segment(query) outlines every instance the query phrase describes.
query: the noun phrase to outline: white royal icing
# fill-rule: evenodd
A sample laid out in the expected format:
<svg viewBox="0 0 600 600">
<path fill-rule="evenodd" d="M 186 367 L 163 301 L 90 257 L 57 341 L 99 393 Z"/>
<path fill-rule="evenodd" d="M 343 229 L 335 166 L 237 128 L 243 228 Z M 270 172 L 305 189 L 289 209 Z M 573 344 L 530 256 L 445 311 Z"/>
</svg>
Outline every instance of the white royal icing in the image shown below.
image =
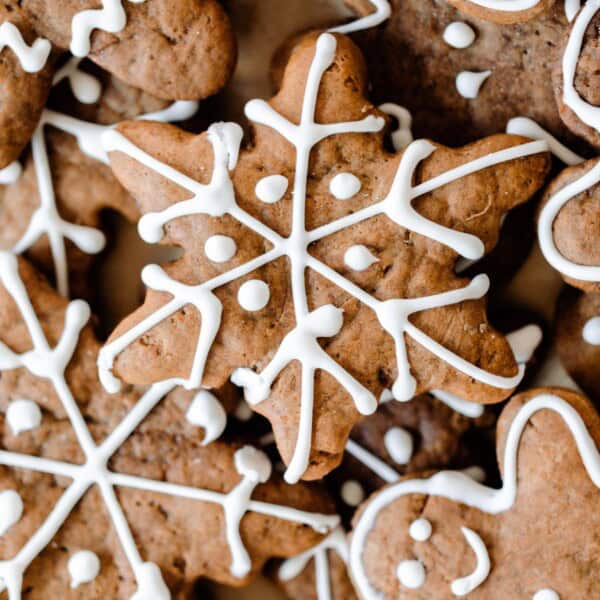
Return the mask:
<svg viewBox="0 0 600 600">
<path fill-rule="evenodd" d="M 18 161 L 14 161 L 2 169 L 0 169 L 0 185 L 8 185 L 16 182 L 20 177 L 22 173 L 22 169 L 21 165 Z"/>
<path fill-rule="evenodd" d="M 387 452 L 395 463 L 402 465 L 408 464 L 412 457 L 414 444 L 412 435 L 406 429 L 399 427 L 392 427 L 384 434 L 384 445 Z"/>
<path fill-rule="evenodd" d="M 238 292 L 238 301 L 241 307 L 246 310 L 252 312 L 262 310 L 268 303 L 270 299 L 270 290 L 268 284 L 260 280 L 251 280 L 242 284 Z"/>
<path fill-rule="evenodd" d="M 536 592 L 533 596 L 533 600 L 560 600 L 559 594 L 552 589 L 546 588 L 547 589 L 542 589 Z"/>
<path fill-rule="evenodd" d="M 20 31 L 13 23 L 6 21 L 0 25 L 0 52 L 7 47 L 11 49 L 17 57 L 24 71 L 30 73 L 38 72 L 44 68 L 46 64 L 51 51 L 51 45 L 48 40 L 41 38 L 37 38 L 32 46 L 28 46 L 24 40 Z"/>
<path fill-rule="evenodd" d="M 570 22 L 572 22 L 581 7 L 581 0 L 565 0 L 564 5 L 566 19 Z"/>
<path fill-rule="evenodd" d="M 562 60 L 563 88 L 563 101 L 577 116 L 582 122 L 600 132 L 600 107 L 591 105 L 580 96 L 575 87 L 575 77 L 580 54 L 582 49 L 585 32 L 596 13 L 600 8 L 600 0 L 587 0 L 574 20 Z"/>
<path fill-rule="evenodd" d="M 378 26 L 390 17 L 391 13 L 391 7 L 388 0 L 369 0 L 376 10 L 373 13 L 342 26 L 332 28 L 328 31 L 335 33 L 347 34 Z"/>
<path fill-rule="evenodd" d="M 491 70 L 486 70 L 481 72 L 467 71 L 463 71 L 458 74 L 455 81 L 457 92 L 463 97 L 467 99 L 474 99 L 478 97 L 481 86 L 491 74 Z"/>
<path fill-rule="evenodd" d="M 417 589 L 423 586 L 426 580 L 426 573 L 424 565 L 419 560 L 404 560 L 399 563 L 396 572 L 397 577 L 402 586 L 411 589 Z"/>
<path fill-rule="evenodd" d="M 594 317 L 587 321 L 583 329 L 583 338 L 588 344 L 595 345 L 600 345 L 600 317 Z"/>
<path fill-rule="evenodd" d="M 117 33 L 121 31 L 125 28 L 127 21 L 126 14 L 122 4 L 122 0 L 102 0 L 102 8 L 80 11 L 73 16 L 71 23 L 72 36 L 70 46 L 71 53 L 76 57 L 84 57 L 89 54 L 91 47 L 91 42 L 90 40 L 93 30 L 99 29 L 112 33 Z M 144 0 L 128 0 L 133 3 L 139 3 L 144 2 Z"/>
<path fill-rule="evenodd" d="M 600 453 L 581 416 L 569 403 L 557 396 L 549 394 L 540 394 L 527 402 L 514 417 L 506 438 L 502 469 L 504 482 L 500 489 L 491 488 L 477 482 L 463 473 L 454 471 L 442 471 L 428 479 L 416 479 L 406 480 L 385 488 L 364 509 L 354 527 L 350 550 L 350 570 L 359 595 L 366 600 L 380 600 L 384 596 L 374 588 L 366 572 L 363 557 L 365 544 L 369 533 L 375 525 L 379 513 L 397 499 L 410 494 L 420 494 L 447 499 L 493 515 L 509 511 L 514 504 L 517 496 L 517 457 L 522 434 L 533 415 L 540 411 L 549 410 L 557 413 L 571 432 L 585 468 L 594 485 L 600 488 Z M 462 531 L 476 554 L 478 561 L 477 580 L 482 577 L 486 563 L 483 549 L 474 536 Z"/>
<path fill-rule="evenodd" d="M 412 185 L 413 176 L 420 163 L 435 151 L 435 146 L 424 140 L 413 142 L 404 152 L 389 193 L 383 200 L 310 231 L 305 230 L 305 210 L 311 151 L 316 144 L 331 136 L 346 133 L 370 133 L 382 130 L 384 119 L 370 115 L 356 122 L 319 124 L 315 122 L 316 103 L 322 77 L 335 58 L 337 43 L 334 35 L 324 34 L 318 38 L 314 59 L 309 70 L 300 122 L 292 123 L 263 100 L 253 100 L 246 105 L 246 114 L 251 121 L 273 128 L 296 147 L 296 156 L 291 235 L 284 238 L 241 208 L 237 203 L 229 171 L 235 168 L 242 138 L 241 127 L 231 123 L 218 123 L 208 129 L 214 155 L 212 179 L 208 185 L 201 184 L 143 151 L 117 131 L 110 131 L 102 137 L 106 150 L 123 152 L 189 192 L 190 197 L 159 212 L 146 214 L 139 222 L 139 231 L 144 240 L 155 243 L 161 239 L 164 225 L 173 219 L 196 214 L 215 216 L 229 215 L 270 242 L 271 249 L 247 262 L 198 285 L 186 285 L 171 279 L 160 267 L 153 265 L 145 268 L 141 276 L 149 288 L 170 293 L 171 300 L 101 350 L 98 363 L 101 380 L 109 392 L 119 390 L 120 382 L 111 372 L 116 357 L 136 339 L 187 305 L 195 306 L 203 322 L 189 378 L 178 382 L 191 389 L 200 387 L 208 354 L 221 324 L 222 306 L 213 290 L 249 274 L 281 257 L 289 258 L 291 274 L 291 294 L 294 304 L 296 327 L 287 334 L 271 360 L 260 373 L 243 367 L 233 372 L 232 381 L 245 389 L 246 400 L 252 406 L 266 399 L 277 376 L 291 361 L 298 360 L 302 365 L 300 420 L 296 446 L 285 476 L 288 482 L 296 482 L 308 467 L 312 439 L 314 373 L 318 369 L 328 372 L 346 389 L 361 414 L 371 414 L 378 406 L 374 396 L 325 352 L 317 339 L 336 336 L 343 324 L 343 311 L 332 305 L 321 306 L 311 311 L 308 307 L 305 272 L 308 267 L 373 310 L 382 326 L 395 341 L 398 375 L 393 391 L 397 399 L 410 399 L 414 394 L 416 383 L 410 372 L 405 343 L 405 334 L 455 368 L 480 382 L 504 389 L 515 388 L 522 376 L 522 369 L 512 377 L 503 377 L 487 372 L 468 362 L 430 338 L 409 321 L 411 313 L 484 297 L 489 287 L 489 279 L 481 274 L 463 288 L 421 298 L 380 301 L 310 254 L 307 249 L 310 244 L 379 214 L 384 214 L 398 225 L 442 243 L 466 258 L 480 258 L 484 253 L 484 245 L 478 237 L 444 227 L 421 216 L 412 206 L 413 200 L 446 184 L 493 165 L 547 151 L 546 142 L 536 141 L 495 152 L 454 168 L 416 186 Z"/>
<path fill-rule="evenodd" d="M 361 272 L 367 269 L 379 260 L 376 256 L 375 257 L 365 245 L 354 245 L 347 249 L 344 255 L 344 262 L 347 267 L 353 270 Z"/>
<path fill-rule="evenodd" d="M 204 437 L 202 445 L 207 445 L 219 438 L 225 429 L 227 422 L 227 415 L 222 405 L 219 401 L 213 394 L 206 390 L 201 390 L 195 396 L 186 413 L 186 418 L 189 423 L 195 426 L 202 427 L 205 431 Z"/>
<path fill-rule="evenodd" d="M 218 263 L 226 262 L 232 259 L 236 253 L 237 247 L 235 240 L 229 236 L 219 235 L 213 235 L 206 240 L 204 249 L 207 257 L 212 261 Z"/>
<path fill-rule="evenodd" d="M 342 528 L 338 527 L 328 536 L 316 546 L 294 557 L 285 560 L 281 565 L 278 571 L 278 578 L 282 581 L 289 581 L 299 576 L 311 560 L 314 560 L 315 566 L 316 594 L 317 600 L 333 600 L 330 578 L 328 553 L 333 550 L 346 564 L 348 556 L 348 548 L 346 535 Z"/>
<path fill-rule="evenodd" d="M 433 529 L 430 521 L 424 518 L 419 518 L 412 522 L 409 528 L 409 534 L 412 539 L 419 542 L 425 542 L 431 537 Z"/>
<path fill-rule="evenodd" d="M 461 529 L 464 536 L 475 555 L 476 559 L 476 566 L 473 572 L 467 576 L 452 581 L 451 586 L 451 590 L 454 595 L 459 597 L 466 596 L 484 582 L 487 578 L 491 568 L 491 564 L 488 552 L 484 542 L 478 534 L 469 528 L 463 527 Z"/>
<path fill-rule="evenodd" d="M 394 103 L 384 103 L 378 107 L 383 112 L 395 118 L 398 123 L 398 128 L 391 133 L 392 145 L 396 151 L 401 151 L 413 142 L 414 138 L 412 132 L 412 115 L 406 108 Z"/>
<path fill-rule="evenodd" d="M 357 480 L 347 480 L 342 485 L 340 491 L 340 496 L 346 505 L 353 507 L 356 507 L 361 504 L 365 497 L 365 492 L 363 487 Z"/>
<path fill-rule="evenodd" d="M 42 419 L 42 414 L 40 408 L 34 401 L 26 399 L 18 399 L 11 402 L 8 407 L 6 413 L 6 420 L 14 436 L 24 432 L 38 428 L 41 423 Z"/>
<path fill-rule="evenodd" d="M 457 21 L 449 24 L 445 29 L 443 35 L 444 41 L 450 46 L 457 49 L 465 49 L 472 45 L 476 38 L 475 32 L 471 26 L 464 22 Z"/>
<path fill-rule="evenodd" d="M 86 584 L 92 582 L 99 574 L 101 565 L 98 557 L 95 553 L 88 550 L 83 550 L 77 552 L 70 557 L 67 567 L 71 578 L 71 588 L 76 589 L 82 584 Z"/>
<path fill-rule="evenodd" d="M 20 597 L 23 574 L 34 559 L 51 541 L 85 493 L 94 485 L 98 487 L 115 530 L 139 588 L 131 600 L 168 600 L 170 594 L 156 565 L 143 561 L 114 490 L 115 486 L 145 491 L 220 505 L 223 509 L 227 541 L 231 555 L 230 571 L 236 577 L 245 577 L 251 568 L 250 559 L 240 535 L 239 526 L 244 514 L 252 512 L 307 525 L 324 534 L 338 525 L 339 517 L 294 509 L 286 506 L 253 500 L 252 495 L 257 485 L 270 477 L 271 463 L 265 454 L 248 445 L 240 449 L 234 455 L 235 466 L 240 476 L 240 482 L 226 494 L 194 487 L 147 479 L 109 470 L 107 465 L 110 458 L 130 436 L 153 409 L 177 384 L 176 379 L 153 384 L 114 430 L 100 445 L 96 445 L 65 378 L 65 370 L 76 349 L 80 333 L 90 317 L 89 307 L 82 301 L 72 301 L 66 310 L 63 333 L 55 347 L 50 346 L 19 275 L 17 258 L 8 252 L 0 252 L 0 282 L 11 296 L 19 309 L 32 341 L 33 348 L 20 355 L 0 342 L 0 371 L 24 367 L 35 376 L 48 380 L 59 398 L 85 456 L 85 464 L 76 464 L 0 450 L 0 464 L 9 467 L 46 473 L 71 480 L 71 484 L 56 503 L 43 523 L 12 559 L 0 562 L 0 589 L 8 589 L 10 599 Z M 4 532 L 21 517 L 22 504 L 16 492 L 7 490 L 0 495 L 0 531 Z"/>
<path fill-rule="evenodd" d="M 82 59 L 77 57 L 72 57 L 55 73 L 52 84 L 56 85 L 65 79 L 67 79 L 74 97 L 80 102 L 86 104 L 93 104 L 99 100 L 102 92 L 102 87 L 99 80 L 95 77 L 83 71 L 79 67 Z"/>
<path fill-rule="evenodd" d="M 351 173 L 339 173 L 331 179 L 329 186 L 330 192 L 336 199 L 343 200 L 348 200 L 357 194 L 360 190 L 362 186 L 361 182 L 356 176 Z"/>
<path fill-rule="evenodd" d="M 14 490 L 5 490 L 0 493 L 0 536 L 2 536 L 14 525 L 20 520 L 24 509 L 20 495 Z"/>
<path fill-rule="evenodd" d="M 255 188 L 256 196 L 262 201 L 268 204 L 274 204 L 283 198 L 288 188 L 289 183 L 287 177 L 280 175 L 271 175 L 263 178 L 258 181 Z"/>
</svg>

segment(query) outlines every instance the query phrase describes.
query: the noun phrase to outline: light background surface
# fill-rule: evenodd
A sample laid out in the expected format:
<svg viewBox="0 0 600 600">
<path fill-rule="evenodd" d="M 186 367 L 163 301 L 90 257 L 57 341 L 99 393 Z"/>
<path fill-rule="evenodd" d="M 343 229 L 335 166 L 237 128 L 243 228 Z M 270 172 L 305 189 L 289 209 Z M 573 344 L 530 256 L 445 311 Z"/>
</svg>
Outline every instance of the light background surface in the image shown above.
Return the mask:
<svg viewBox="0 0 600 600">
<path fill-rule="evenodd" d="M 239 45 L 239 61 L 235 75 L 224 95 L 221 119 L 238 121 L 244 125 L 243 108 L 246 101 L 253 98 L 269 98 L 272 92 L 269 77 L 269 63 L 274 52 L 290 35 L 314 26 L 331 23 L 349 16 L 341 0 L 228 0 Z M 135 227 L 120 223 L 116 242 L 102 269 L 102 281 L 117 281 L 118 285 L 101 290 L 105 324 L 113 323 L 138 305 L 143 295 L 139 278 L 131 275 L 139 272 L 144 264 L 163 260 L 170 255 L 165 249 L 152 248 L 139 240 Z M 507 293 L 509 299 L 542 315 L 547 322 L 552 322 L 556 300 L 562 285 L 561 278 L 545 263 L 537 244 L 528 260 L 509 286 Z M 218 600 L 279 600 L 284 598 L 273 584 L 266 580 L 260 579 L 250 586 L 239 590 L 215 586 L 210 588 Z M 535 379 L 534 385 L 560 385 L 576 388 L 561 366 L 553 350 Z"/>
</svg>

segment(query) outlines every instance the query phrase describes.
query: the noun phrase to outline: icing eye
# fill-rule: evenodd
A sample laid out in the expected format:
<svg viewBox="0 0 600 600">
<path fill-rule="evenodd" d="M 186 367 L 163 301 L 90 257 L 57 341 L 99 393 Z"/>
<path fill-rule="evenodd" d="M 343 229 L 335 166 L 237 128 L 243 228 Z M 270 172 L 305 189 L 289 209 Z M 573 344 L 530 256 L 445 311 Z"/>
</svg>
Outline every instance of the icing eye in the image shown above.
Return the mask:
<svg viewBox="0 0 600 600">
<path fill-rule="evenodd" d="M 347 249 L 344 255 L 344 264 L 351 269 L 357 271 L 364 271 L 379 260 L 378 258 L 374 256 L 366 246 L 362 245 L 354 245 Z"/>
<path fill-rule="evenodd" d="M 559 594 L 553 590 L 548 588 L 546 588 L 536 592 L 533 597 L 533 600 L 560 600 Z"/>
<path fill-rule="evenodd" d="M 93 552 L 86 550 L 76 552 L 70 558 L 67 566 L 71 579 L 71 588 L 74 589 L 78 587 L 82 584 L 89 583 L 97 577 L 100 571 L 100 561 L 97 555 Z"/>
<path fill-rule="evenodd" d="M 288 186 L 288 179 L 282 175 L 272 175 L 260 179 L 256 185 L 255 190 L 256 196 L 263 202 L 269 204 L 273 204 L 279 201 L 286 193 Z"/>
<path fill-rule="evenodd" d="M 336 199 L 343 200 L 349 199 L 356 195 L 361 189 L 362 185 L 360 180 L 354 175 L 350 173 L 340 173 L 332 179 L 329 185 L 330 192 Z"/>
<path fill-rule="evenodd" d="M 264 308 L 268 303 L 270 299 L 270 291 L 269 287 L 264 281 L 258 280 L 251 280 L 244 283 L 240 288 L 238 292 L 238 301 L 241 307 L 246 310 L 252 312 L 258 311 Z"/>
<path fill-rule="evenodd" d="M 426 541 L 431 537 L 432 533 L 432 527 L 431 522 L 424 518 L 419 518 L 414 521 L 410 526 L 409 530 L 409 534 L 412 539 L 416 541 L 422 542 Z"/>
<path fill-rule="evenodd" d="M 14 490 L 5 490 L 0 495 L 0 536 L 4 535 L 8 530 L 20 520 L 23 512 L 23 503 L 19 494 Z"/>
<path fill-rule="evenodd" d="M 408 464 L 412 457 L 413 451 L 413 439 L 411 434 L 403 428 L 397 427 L 393 427 L 387 431 L 384 437 L 384 443 L 386 450 L 394 462 L 403 465 Z"/>
<path fill-rule="evenodd" d="M 416 589 L 422 587 L 426 579 L 426 574 L 424 565 L 419 560 L 406 560 L 399 563 L 396 573 L 399 581 L 404 587 L 411 589 Z"/>
<path fill-rule="evenodd" d="M 348 480 L 342 485 L 340 493 L 342 499 L 347 506 L 355 507 L 361 504 L 365 497 L 365 493 L 361 484 L 355 480 Z"/>
<path fill-rule="evenodd" d="M 461 96 L 467 99 L 473 99 L 477 98 L 481 87 L 486 80 L 492 73 L 489 69 L 481 72 L 463 71 L 458 74 L 456 78 L 456 89 Z"/>
<path fill-rule="evenodd" d="M 231 237 L 222 235 L 213 235 L 206 240 L 204 248 L 206 256 L 213 262 L 220 263 L 229 261 L 235 254 L 237 250 L 236 242 Z"/>
<path fill-rule="evenodd" d="M 457 49 L 464 49 L 473 44 L 476 36 L 474 30 L 466 23 L 457 21 L 449 24 L 444 31 L 443 36 L 444 41 L 450 46 Z"/>
<path fill-rule="evenodd" d="M 18 435 L 21 433 L 37 428 L 41 424 L 42 416 L 39 406 L 33 401 L 25 399 L 19 399 L 10 403 L 6 412 L 6 420 L 11 429 L 13 435 Z"/>
</svg>

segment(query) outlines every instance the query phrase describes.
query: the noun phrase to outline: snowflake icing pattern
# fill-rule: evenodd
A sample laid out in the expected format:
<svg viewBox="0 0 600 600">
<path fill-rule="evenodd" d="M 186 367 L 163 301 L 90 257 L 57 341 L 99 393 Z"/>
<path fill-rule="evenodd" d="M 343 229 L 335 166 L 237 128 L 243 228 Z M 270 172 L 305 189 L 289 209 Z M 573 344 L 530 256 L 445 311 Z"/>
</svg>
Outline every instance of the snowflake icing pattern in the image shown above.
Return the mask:
<svg viewBox="0 0 600 600">
<path fill-rule="evenodd" d="M 324 534 L 335 527 L 339 520 L 337 516 L 308 512 L 281 505 L 252 500 L 252 494 L 257 485 L 268 480 L 271 473 L 271 463 L 264 453 L 250 446 L 238 450 L 235 455 L 235 465 L 241 477 L 240 481 L 228 494 L 113 472 L 108 469 L 108 461 L 153 409 L 177 385 L 171 380 L 156 384 L 149 389 L 103 443 L 96 445 L 65 378 L 65 371 L 77 346 L 80 332 L 90 317 L 89 305 L 79 300 L 72 301 L 66 310 L 64 330 L 55 348 L 50 347 L 19 275 L 17 258 L 8 252 L 0 252 L 0 281 L 16 303 L 33 343 L 33 349 L 18 355 L 0 342 L 0 371 L 23 367 L 36 376 L 50 381 L 65 410 L 86 460 L 82 465 L 0 450 L 0 465 L 70 478 L 72 482 L 54 506 L 46 520 L 12 559 L 0 562 L 0 592 L 7 589 L 10 600 L 20 599 L 24 571 L 50 542 L 84 494 L 94 485 L 98 487 L 138 586 L 132 600 L 168 600 L 170 595 L 157 565 L 143 561 L 115 492 L 115 486 L 146 491 L 221 505 L 225 515 L 227 543 L 231 553 L 230 571 L 234 577 L 242 578 L 251 570 L 251 560 L 241 539 L 239 528 L 242 518 L 249 511 L 307 525 Z"/>
<path fill-rule="evenodd" d="M 501 389 L 511 389 L 517 385 L 523 374 L 522 366 L 514 377 L 506 377 L 490 373 L 470 363 L 432 339 L 408 320 L 413 313 L 482 298 L 488 290 L 490 280 L 484 275 L 477 276 L 464 288 L 420 298 L 380 301 L 308 253 L 310 244 L 377 215 L 384 214 L 397 225 L 442 243 L 468 259 L 480 259 L 484 252 L 483 242 L 476 236 L 447 228 L 422 217 L 412 206 L 412 201 L 449 183 L 494 165 L 548 151 L 545 141 L 533 141 L 489 154 L 450 170 L 413 187 L 412 178 L 420 163 L 434 152 L 435 146 L 424 140 L 416 140 L 405 150 L 387 197 L 381 201 L 310 231 L 306 230 L 305 215 L 310 155 L 315 145 L 328 137 L 348 133 L 374 133 L 384 128 L 384 119 L 372 115 L 355 122 L 320 124 L 315 121 L 316 104 L 322 77 L 336 58 L 337 40 L 333 35 L 326 33 L 318 38 L 314 57 L 309 70 L 299 124 L 292 123 L 263 100 L 250 100 L 245 109 L 250 120 L 274 129 L 296 148 L 291 234 L 286 239 L 236 204 L 234 187 L 229 174 L 236 166 L 242 138 L 242 129 L 233 123 L 219 123 L 210 127 L 208 133 L 214 156 L 212 180 L 204 185 L 144 152 L 119 132 L 112 130 L 103 136 L 105 151 L 123 153 L 189 192 L 190 198 L 174 204 L 160 212 L 148 213 L 139 222 L 139 233 L 146 242 L 157 243 L 163 236 L 163 226 L 177 218 L 198 214 L 215 217 L 229 215 L 270 242 L 273 248 L 251 260 L 198 285 L 187 285 L 171 279 L 162 268 L 152 264 L 143 271 L 142 278 L 148 288 L 170 294 L 172 299 L 101 349 L 98 363 L 101 380 L 108 391 L 116 392 L 121 384 L 111 371 L 117 356 L 128 346 L 151 329 L 187 305 L 194 306 L 201 314 L 202 326 L 189 378 L 178 382 L 190 389 L 200 387 L 208 355 L 220 327 L 223 306 L 213 291 L 281 257 L 287 257 L 290 265 L 296 327 L 286 335 L 269 364 L 259 373 L 244 368 L 233 371 L 232 380 L 244 389 L 247 401 L 253 406 L 266 399 L 277 376 L 291 361 L 298 360 L 302 367 L 300 423 L 294 452 L 285 475 L 287 482 L 297 482 L 308 467 L 312 436 L 314 375 L 317 368 L 328 372 L 348 391 L 360 413 L 369 415 L 378 407 L 374 395 L 322 349 L 316 339 L 333 337 L 342 329 L 343 311 L 332 305 L 323 305 L 309 312 L 304 275 L 308 267 L 372 310 L 383 328 L 394 339 L 398 376 L 392 390 L 397 400 L 409 400 L 414 394 L 416 383 L 410 371 L 404 336 L 408 335 L 433 354 L 473 379 Z M 247 296 L 239 299 L 243 308 L 260 311 L 269 301 L 268 287 L 260 280 L 245 282 Z"/>
</svg>

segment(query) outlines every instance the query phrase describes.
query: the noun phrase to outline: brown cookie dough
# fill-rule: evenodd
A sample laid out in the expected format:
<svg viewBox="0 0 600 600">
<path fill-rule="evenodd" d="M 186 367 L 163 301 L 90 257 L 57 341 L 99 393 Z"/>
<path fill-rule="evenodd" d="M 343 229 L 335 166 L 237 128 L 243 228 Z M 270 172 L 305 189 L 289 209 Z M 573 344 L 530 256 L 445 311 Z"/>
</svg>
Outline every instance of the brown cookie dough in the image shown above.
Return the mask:
<svg viewBox="0 0 600 600">
<path fill-rule="evenodd" d="M 208 97 L 221 89 L 232 74 L 236 57 L 235 41 L 229 20 L 218 0 L 148 0 L 140 3 L 122 1 L 128 21 L 122 32 L 112 33 L 96 28 L 91 35 L 91 49 L 88 56 L 91 60 L 129 84 L 164 99 L 193 100 Z M 73 17 L 82 11 L 100 9 L 101 3 L 94 0 L 26 0 L 20 3 L 39 34 L 45 36 L 61 49 L 68 50 L 71 43 Z"/>
<path fill-rule="evenodd" d="M 489 22 L 474 16 L 466 19 L 464 14 L 456 10 L 445 0 L 392 0 L 392 16 L 378 31 L 362 33 L 357 39 L 366 55 L 373 86 L 372 97 L 376 104 L 395 102 L 405 107 L 412 113 L 414 137 L 431 137 L 447 145 L 456 146 L 504 130 L 510 118 L 521 116 L 530 117 L 564 143 L 584 151 L 583 146 L 561 121 L 555 100 L 551 73 L 560 56 L 559 48 L 568 25 L 562 1 L 528 22 L 506 25 Z M 475 99 L 465 99 L 458 93 L 455 80 L 461 71 L 479 71 L 492 70 Z M 475 43 L 464 49 L 455 49 L 442 39 L 446 26 L 457 21 L 466 21 L 476 33 Z"/>
<path fill-rule="evenodd" d="M 355 517 L 350 549 L 351 572 L 359 594 L 368 599 L 376 592 L 383 598 L 450 599 L 462 594 L 474 599 L 533 598 L 539 591 L 555 592 L 551 597 L 574 598 L 593 596 L 598 585 L 599 518 L 598 467 L 600 439 L 600 418 L 587 398 L 574 392 L 556 388 L 541 388 L 518 394 L 505 408 L 498 426 L 498 457 L 505 481 L 500 491 L 476 485 L 459 475 L 441 474 L 425 479 L 427 472 L 385 488 L 369 499 Z"/>
<path fill-rule="evenodd" d="M 214 291 L 222 309 L 222 323 L 208 354 L 202 382 L 216 388 L 241 366 L 261 372 L 295 324 L 288 260 L 282 256 L 239 278 L 227 274 L 269 251 L 271 243 L 229 215 L 210 217 L 187 207 L 179 219 L 166 219 L 163 242 L 183 247 L 183 258 L 165 267 L 168 278 L 187 285 L 197 285 L 218 276 L 227 282 Z M 458 254 L 439 241 L 412 232 L 381 214 L 316 240 L 309 248 L 310 257 L 382 302 L 399 297 L 416 298 L 463 288 L 467 284 L 453 273 Z M 305 225 L 309 231 L 365 208 L 388 195 L 402 156 L 389 154 L 382 148 L 383 131 L 339 136 L 319 143 L 310 160 Z M 530 198 L 543 183 L 550 161 L 544 152 L 472 173 L 414 201 L 414 209 L 422 216 L 447 228 L 478 235 L 488 253 L 496 244 L 502 215 Z M 173 377 L 189 377 L 202 326 L 198 312 L 190 307 L 174 311 L 155 325 L 147 325 L 172 294 L 150 288 L 144 306 L 120 324 L 111 337 L 104 356 L 134 325 L 141 334 L 116 353 L 114 365 L 104 360 L 105 377 L 117 377 L 133 383 L 147 383 Z M 375 397 L 398 378 L 395 345 L 372 310 L 323 275 L 325 267 L 319 272 L 309 268 L 305 274 L 308 310 L 331 306 L 344 310 L 344 322 L 339 335 L 319 335 L 324 351 Z M 243 147 L 231 176 L 238 206 L 282 236 L 290 235 L 292 208 L 291 191 L 297 155 L 292 145 L 270 126 L 255 125 L 251 145 Z M 487 371 L 507 377 L 515 376 L 516 367 L 506 340 L 487 324 L 483 299 L 416 313 L 410 322 L 457 355 Z M 134 147 L 207 186 L 213 167 L 213 143 L 234 134 L 218 125 L 207 135 L 193 137 L 173 127 L 147 123 L 127 123 L 119 126 L 119 143 Z M 312 446 L 306 478 L 319 478 L 338 464 L 348 432 L 360 416 L 347 391 L 328 373 L 318 368 L 315 377 Z M 315 119 L 319 124 L 358 121 L 381 114 L 362 96 L 367 82 L 360 53 L 346 37 L 329 35 L 320 39 L 337 44 L 333 65 L 323 75 Z M 410 370 L 416 381 L 415 393 L 442 388 L 482 404 L 502 400 L 511 390 L 495 388 L 464 375 L 406 335 Z M 148 158 L 134 160 L 116 148 L 111 154 L 112 167 L 120 181 L 139 201 L 143 214 L 169 209 L 179 211 L 190 194 L 148 166 Z M 254 407 L 273 424 L 279 449 L 286 463 L 291 462 L 298 437 L 301 404 L 299 362 L 292 361 L 275 381 L 270 396 Z M 415 173 L 414 185 L 481 157 L 526 143 L 522 137 L 499 135 L 455 151 L 438 145 Z M 295 47 L 281 90 L 268 106 L 295 122 L 299 117 L 307 76 L 315 55 L 315 36 Z M 257 278 L 269 287 L 269 301 L 257 310 L 247 310 L 237 301 L 241 284 Z M 217 233 L 234 239 L 237 253 L 225 264 L 205 259 L 205 243 Z M 290 187 L 278 203 L 262 202 L 256 195 L 256 186 L 265 176 L 284 175 Z M 330 189 L 336 173 L 360 180 L 361 191 L 345 201 L 334 200 Z M 357 270 L 346 264 L 345 251 L 363 244 L 377 259 L 370 269 Z M 243 377 L 258 377 L 245 370 Z"/>
<path fill-rule="evenodd" d="M 0 86 L 2 91 L 0 95 L 0 170 L 17 159 L 29 140 L 37 124 L 50 90 L 53 72 L 52 61 L 48 61 L 43 68 L 35 72 L 26 72 L 20 60 L 11 47 L 5 46 L 0 51 Z M 34 29 L 16 2 L 11 2 L 0 2 L 0 28 L 5 22 L 15 26 L 26 44 L 32 45 L 38 37 Z"/>
<path fill-rule="evenodd" d="M 596 12 L 590 20 L 584 33 L 580 51 L 576 60 L 574 80 L 571 84 L 579 98 L 590 105 L 590 110 L 598 109 L 600 105 L 600 80 L 597 68 L 600 50 L 600 38 L 598 31 L 600 24 L 600 12 Z M 556 100 L 560 115 L 567 127 L 575 134 L 597 148 L 600 147 L 600 133 L 597 126 L 593 126 L 583 121 L 565 100 L 564 95 L 564 74 L 563 61 L 567 45 L 573 34 L 574 23 L 562 34 L 553 74 L 553 78 Z"/>
<path fill-rule="evenodd" d="M 24 589 L 30 598 L 131 598 L 137 587 L 149 598 L 167 598 L 165 584 L 176 598 L 198 578 L 205 577 L 235 586 L 246 584 L 269 558 L 293 556 L 315 545 L 323 537 L 314 527 L 324 532 L 337 522 L 330 517 L 332 504 L 320 489 L 307 485 L 289 486 L 276 476 L 268 477 L 268 457 L 251 447 L 221 440 L 202 446 L 202 434 L 182 416 L 194 393 L 169 386 L 144 392 L 130 387 L 110 397 L 98 382 L 95 367 L 98 345 L 89 324 L 77 335 L 83 304 L 79 301 L 68 305 L 27 262 L 0 252 L 0 318 L 2 374 L 0 381 L 0 426 L 2 450 L 7 451 L 0 460 L 0 501 L 3 511 L 0 564 L 3 581 L 18 597 L 21 585 L 13 558 L 23 548 Z M 100 572 L 71 590 L 69 560 L 80 550 L 92 551 L 100 560 Z M 240 517 L 239 534 L 248 555 L 248 565 L 234 573 L 231 551 L 238 528 L 236 513 Z M 39 423 L 15 409 L 15 401 L 35 402 L 41 411 Z M 105 476 L 97 474 L 95 460 L 102 460 L 95 444 L 112 447 Z M 52 360 L 69 360 L 64 381 L 59 370 L 52 370 L 42 339 L 54 350 Z M 89 458 L 85 471 L 93 479 L 90 487 L 72 465 L 85 463 L 87 454 Z M 34 534 L 45 521 L 50 529 L 50 543 Z M 6 492 L 20 496 L 23 510 L 15 512 Z M 227 530 L 222 500 L 229 492 L 230 504 Z M 229 411 L 232 407 L 231 391 L 219 393 Z M 53 462 L 28 463 L 28 455 Z M 91 442 L 86 442 L 85 428 L 89 428 Z M 93 481 L 105 481 L 101 490 Z M 35 366 L 38 352 L 43 363 Z M 114 475 L 119 481 L 102 479 Z M 206 496 L 193 497 L 194 490 Z M 124 443 L 110 442 L 122 438 Z"/>
<path fill-rule="evenodd" d="M 600 294 L 582 294 L 567 288 L 561 295 L 557 304 L 556 317 L 556 347 L 562 363 L 570 375 L 585 392 L 594 400 L 600 403 L 600 374 L 597 369 L 600 362 L 600 344 L 589 343 L 584 337 L 583 333 L 586 326 L 591 320 L 600 317 Z"/>
</svg>

